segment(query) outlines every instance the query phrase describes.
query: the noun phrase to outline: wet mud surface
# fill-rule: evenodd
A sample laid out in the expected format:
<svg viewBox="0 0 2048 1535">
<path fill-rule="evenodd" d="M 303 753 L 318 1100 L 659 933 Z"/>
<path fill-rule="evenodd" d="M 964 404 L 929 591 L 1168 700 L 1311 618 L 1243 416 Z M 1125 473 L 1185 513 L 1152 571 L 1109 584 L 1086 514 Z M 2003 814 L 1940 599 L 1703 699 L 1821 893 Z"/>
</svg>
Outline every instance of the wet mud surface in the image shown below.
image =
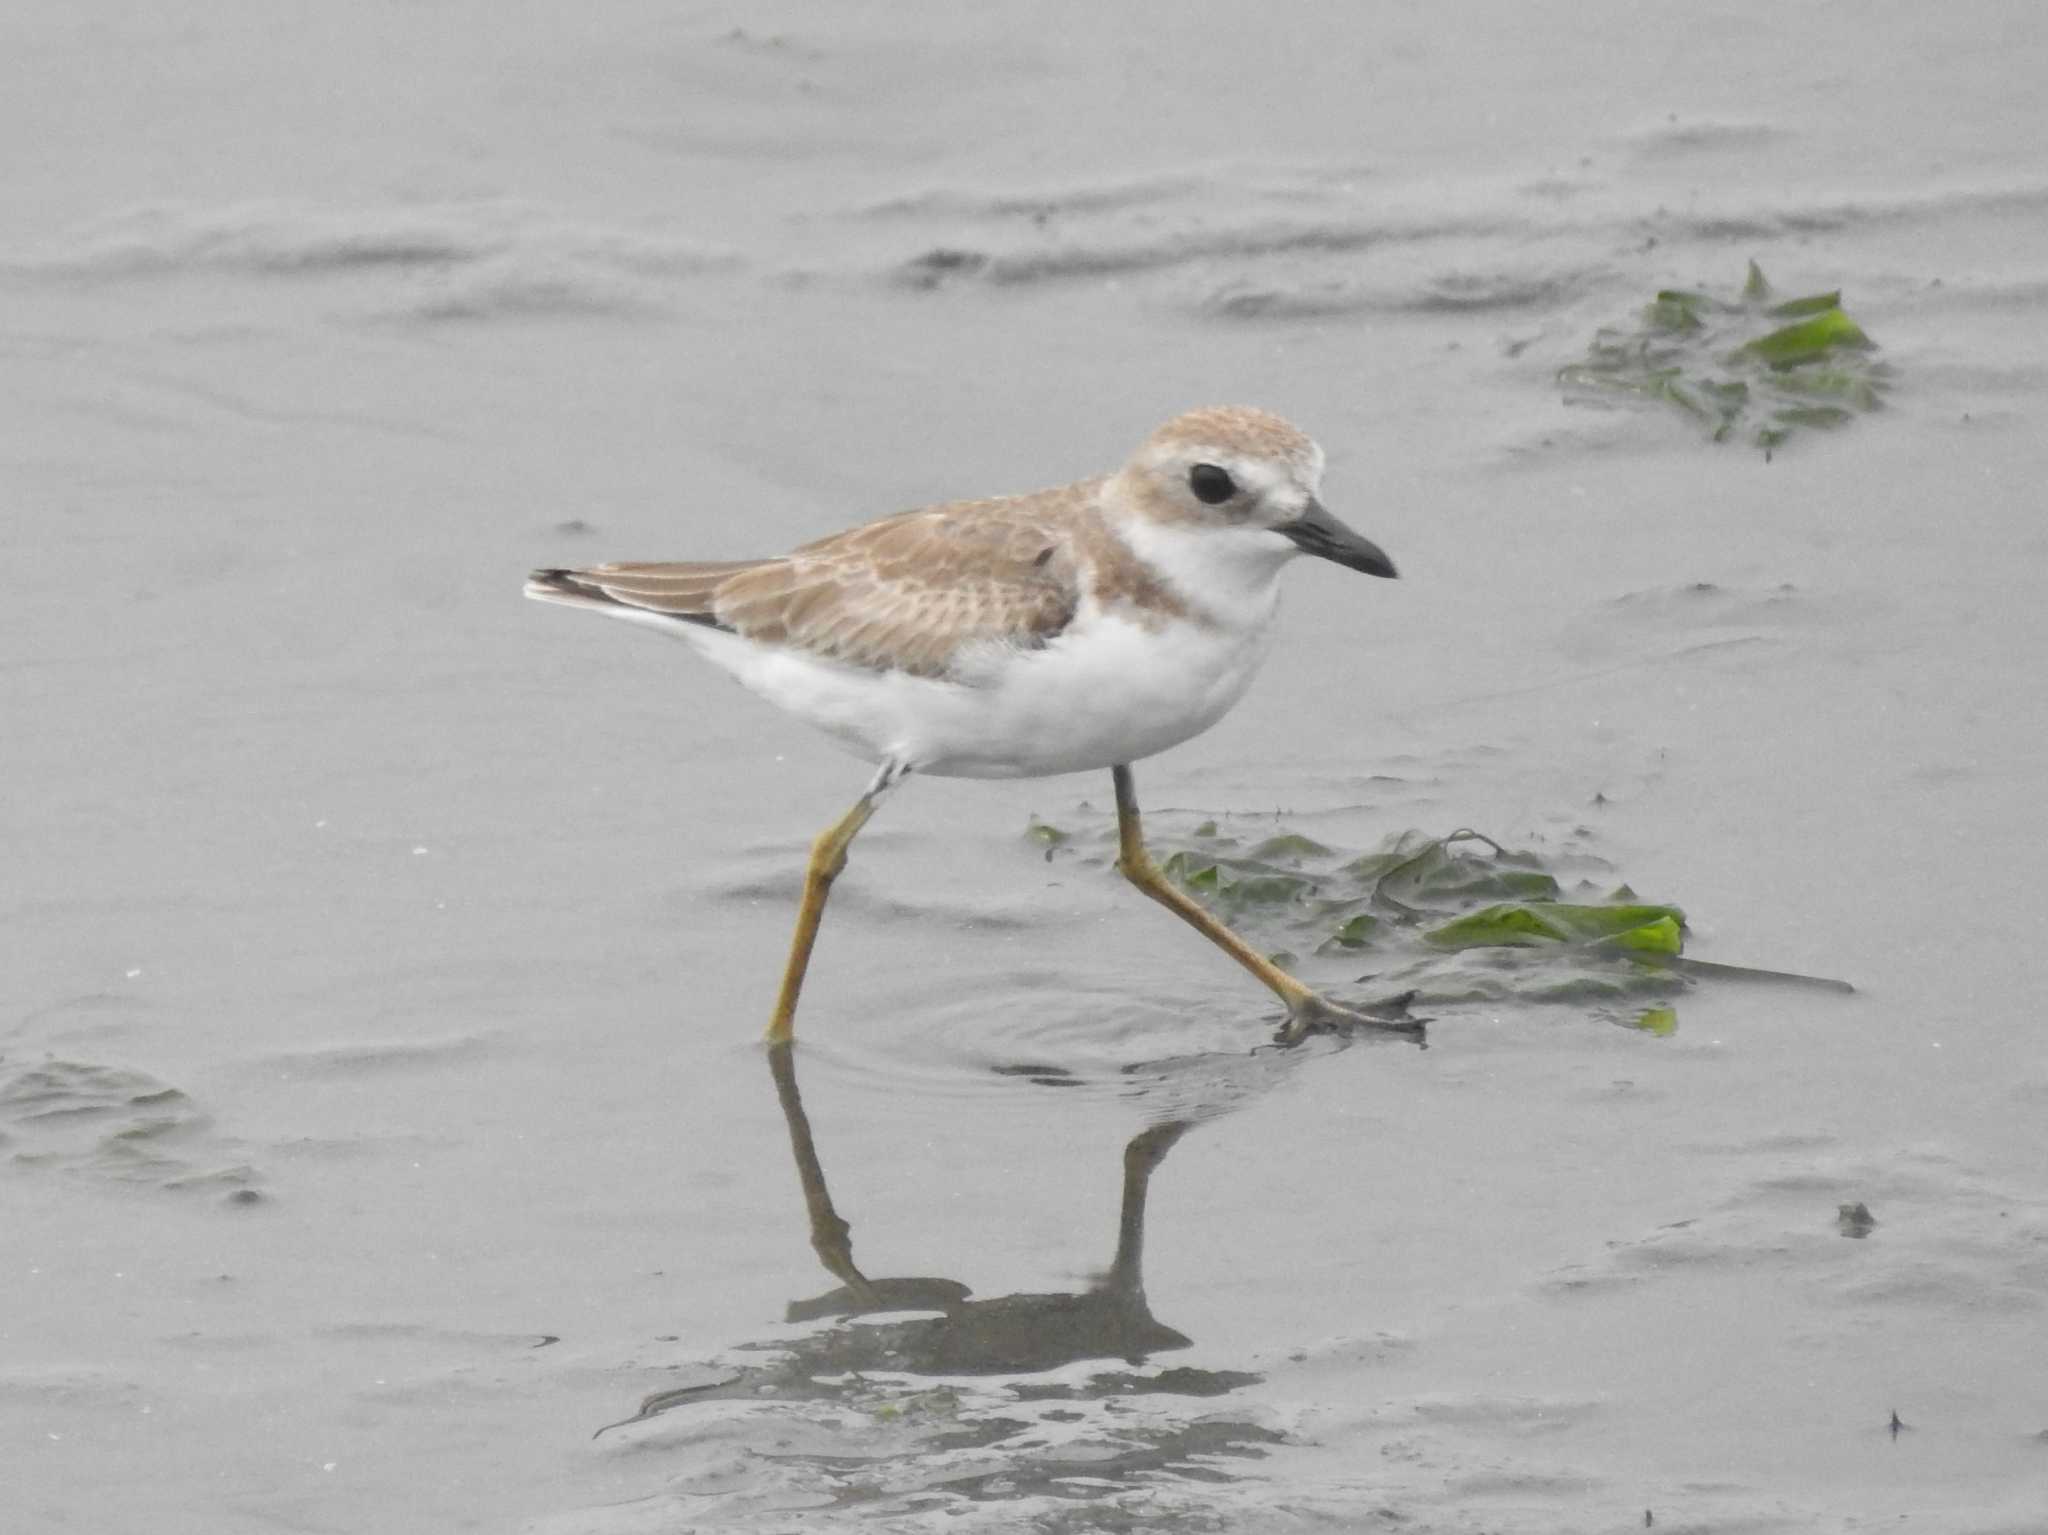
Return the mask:
<svg viewBox="0 0 2048 1535">
<path fill-rule="evenodd" d="M 0 1024 L 0 1417 L 9 1529 L 678 1531 L 687 1529 L 2037 1532 L 2048 1519 L 2040 1340 L 2048 1305 L 2048 1057 L 2039 1022 L 2045 607 L 2043 31 L 2025 5 L 1820 17 L 1731 2 L 1658 27 L 1622 5 L 1545 13 L 1481 4 L 1264 23 L 1241 7 L 1058 9 L 1041 22 L 953 7 L 623 8 L 609 16 L 383 7 L 277 26 L 232 6 L 205 20 L 12 15 L 4 121 L 30 155 L 0 226 L 0 541 L 17 579 L 0 615 L 10 969 Z M 1280 410 L 1329 449 L 1324 500 L 1399 561 L 1400 583 L 1296 569 L 1272 661 L 1230 719 L 1136 773 L 1160 856 L 1315 984 L 1356 1002 L 1414 991 L 1427 1040 L 1325 1038 L 1272 1049 L 1277 1007 L 1112 871 L 1109 778 L 907 784 L 862 836 L 824 928 L 792 1056 L 759 1046 L 808 842 L 858 795 L 867 771 L 656 640 L 519 601 L 532 565 L 761 554 L 918 501 L 1032 488 L 1102 471 L 1173 411 L 1228 399 Z M 1753 259 L 1786 296 L 1837 291 L 1889 371 L 1880 408 L 1759 452 L 1654 399 L 1569 397 L 1558 376 L 1667 289 L 1730 290 Z M 1429 943 L 1425 935 L 1497 902 L 1609 903 L 1681 910 L 1685 968 L 1585 950 Z M 1358 861 L 1474 829 L 1557 883 L 1467 897 L 1372 886 Z"/>
</svg>

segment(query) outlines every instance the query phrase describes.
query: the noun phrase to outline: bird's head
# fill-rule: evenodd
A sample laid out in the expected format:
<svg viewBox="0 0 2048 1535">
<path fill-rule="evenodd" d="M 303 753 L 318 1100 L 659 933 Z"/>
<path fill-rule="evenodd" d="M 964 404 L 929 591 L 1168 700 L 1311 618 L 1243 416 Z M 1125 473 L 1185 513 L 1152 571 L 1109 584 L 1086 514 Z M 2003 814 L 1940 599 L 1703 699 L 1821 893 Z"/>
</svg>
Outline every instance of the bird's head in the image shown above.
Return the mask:
<svg viewBox="0 0 2048 1535">
<path fill-rule="evenodd" d="M 1251 406 L 1198 408 L 1171 419 L 1147 438 L 1115 480 L 1118 491 L 1135 514 L 1157 524 L 1237 533 L 1248 557 L 1264 557 L 1276 564 L 1297 553 L 1308 553 L 1371 575 L 1394 578 L 1395 566 L 1382 550 L 1327 511 L 1318 498 L 1325 454 L 1311 438 L 1284 419 Z"/>
</svg>

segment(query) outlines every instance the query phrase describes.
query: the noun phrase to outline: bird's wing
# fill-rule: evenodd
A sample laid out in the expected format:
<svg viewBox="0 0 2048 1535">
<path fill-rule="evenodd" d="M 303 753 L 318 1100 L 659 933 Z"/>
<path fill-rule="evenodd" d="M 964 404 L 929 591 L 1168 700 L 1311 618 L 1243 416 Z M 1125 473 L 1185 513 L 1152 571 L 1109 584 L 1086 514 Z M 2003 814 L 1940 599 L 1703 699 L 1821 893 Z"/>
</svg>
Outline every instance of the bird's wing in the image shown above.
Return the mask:
<svg viewBox="0 0 2048 1535">
<path fill-rule="evenodd" d="M 1098 481 L 1025 496 L 920 508 L 820 539 L 779 558 L 744 562 L 633 563 L 534 573 L 535 595 L 599 606 L 622 606 L 724 628 L 763 645 L 782 646 L 873 670 L 943 677 L 964 653 L 996 645 L 1028 649 L 1047 645 L 1072 619 L 1080 600 L 1082 548 L 1092 530 L 1090 503 Z"/>
</svg>

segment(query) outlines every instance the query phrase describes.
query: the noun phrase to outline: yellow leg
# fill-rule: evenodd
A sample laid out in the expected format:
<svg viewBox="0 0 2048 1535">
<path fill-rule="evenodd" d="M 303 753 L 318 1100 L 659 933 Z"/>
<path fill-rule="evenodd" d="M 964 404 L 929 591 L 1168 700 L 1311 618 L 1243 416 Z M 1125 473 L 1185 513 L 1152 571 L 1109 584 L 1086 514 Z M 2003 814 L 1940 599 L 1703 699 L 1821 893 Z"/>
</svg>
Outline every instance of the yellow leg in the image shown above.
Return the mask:
<svg viewBox="0 0 2048 1535">
<path fill-rule="evenodd" d="M 796 1007 L 831 885 L 846 866 L 848 846 L 874 813 L 883 794 L 909 770 L 897 763 L 885 763 L 864 795 L 842 819 L 815 840 L 807 869 L 799 911 L 779 995 L 765 1038 L 773 1045 L 792 1041 Z"/>
<path fill-rule="evenodd" d="M 1371 1028 L 1419 1036 L 1420 1024 L 1400 1016 L 1380 1018 L 1332 1003 L 1270 962 L 1165 876 L 1144 847 L 1131 768 L 1122 765 L 1112 768 L 1118 816 L 1119 840 L 1118 868 L 1133 885 L 1183 919 L 1227 953 L 1286 1003 L 1289 1019 L 1279 1035 L 1283 1043 L 1294 1043 L 1317 1029 Z"/>
<path fill-rule="evenodd" d="M 1118 816 L 1119 848 L 1117 867 L 1133 885 L 1186 921 L 1243 966 L 1292 1007 L 1315 995 L 1309 988 L 1274 965 L 1162 874 L 1144 846 L 1132 775 L 1128 765 L 1112 768 Z"/>
</svg>

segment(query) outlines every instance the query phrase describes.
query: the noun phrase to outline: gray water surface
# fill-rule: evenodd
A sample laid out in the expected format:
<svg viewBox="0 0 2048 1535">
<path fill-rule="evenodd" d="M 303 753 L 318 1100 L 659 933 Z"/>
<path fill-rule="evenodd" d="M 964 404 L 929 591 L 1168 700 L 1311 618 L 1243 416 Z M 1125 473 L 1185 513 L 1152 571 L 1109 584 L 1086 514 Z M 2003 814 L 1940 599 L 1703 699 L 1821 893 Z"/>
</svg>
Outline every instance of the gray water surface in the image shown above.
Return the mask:
<svg viewBox="0 0 2048 1535">
<path fill-rule="evenodd" d="M 4 21 L 11 196 L 0 211 L 0 539 L 15 579 L 0 613 L 8 982 L 0 1026 L 0 1427 L 8 1530 L 665 1532 L 693 1528 L 1610 1530 L 2035 1532 L 2047 1526 L 2048 1056 L 2040 1026 L 2044 720 L 2044 40 L 2032 6 L 1417 8 L 787 6 L 409 7 L 91 15 L 34 0 Z M 1231 399 L 1286 413 L 1329 449 L 1325 500 L 1400 562 L 1400 583 L 1299 568 L 1269 669 L 1228 721 L 1137 774 L 1158 837 L 1296 831 L 1344 851 L 1470 826 L 1585 878 L 1684 906 L 1698 959 L 1851 979 L 1856 995 L 1702 978 L 1659 1037 L 1617 1004 L 1438 986 L 1428 1040 L 1271 1049 L 1268 999 L 1089 852 L 1110 823 L 1109 778 L 907 784 L 860 840 L 825 925 L 786 1081 L 759 1046 L 808 842 L 858 795 L 866 771 L 669 646 L 517 598 L 530 565 L 761 554 L 918 501 L 1033 488 L 1105 470 L 1174 411 Z M 1566 403 L 1555 373 L 1664 286 L 1735 288 L 1753 258 L 1788 295 L 1838 288 L 1896 373 L 1884 411 L 1765 456 L 1654 410 Z M 1397 987 L 1383 957 L 1305 953 L 1304 973 L 1350 997 Z M 1032 816 L 1074 832 L 1081 852 L 1047 859 Z"/>
</svg>

